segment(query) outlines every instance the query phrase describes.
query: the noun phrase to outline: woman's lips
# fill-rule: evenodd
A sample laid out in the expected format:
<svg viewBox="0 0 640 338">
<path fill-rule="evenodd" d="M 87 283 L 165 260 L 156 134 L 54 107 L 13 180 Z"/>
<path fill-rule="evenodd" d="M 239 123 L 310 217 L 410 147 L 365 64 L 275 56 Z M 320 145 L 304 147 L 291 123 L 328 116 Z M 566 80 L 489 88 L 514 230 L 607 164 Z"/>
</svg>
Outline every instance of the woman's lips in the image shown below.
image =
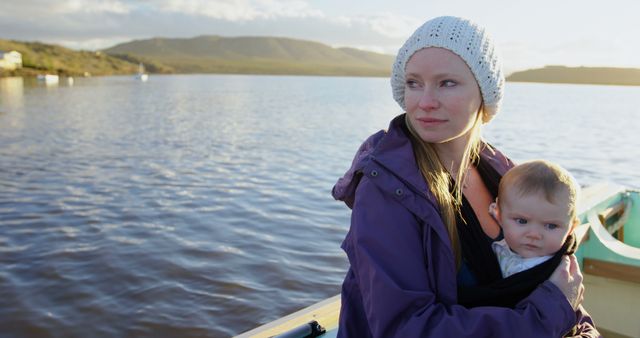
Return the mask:
<svg viewBox="0 0 640 338">
<path fill-rule="evenodd" d="M 432 126 L 436 126 L 444 123 L 448 120 L 442 119 L 433 118 L 427 117 L 423 117 L 425 118 L 417 118 L 416 120 L 423 126 L 427 127 Z"/>
</svg>

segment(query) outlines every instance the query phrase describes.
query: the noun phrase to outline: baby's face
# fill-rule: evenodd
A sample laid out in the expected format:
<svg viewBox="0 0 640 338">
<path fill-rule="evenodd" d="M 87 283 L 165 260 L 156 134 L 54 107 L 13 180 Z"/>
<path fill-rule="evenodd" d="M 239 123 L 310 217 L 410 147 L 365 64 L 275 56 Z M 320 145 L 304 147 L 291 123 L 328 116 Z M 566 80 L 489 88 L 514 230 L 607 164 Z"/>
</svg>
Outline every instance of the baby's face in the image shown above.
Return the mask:
<svg viewBox="0 0 640 338">
<path fill-rule="evenodd" d="M 544 256 L 553 254 L 561 248 L 572 228 L 572 220 L 569 213 L 569 197 L 567 192 L 554 197 L 555 203 L 548 202 L 542 192 L 522 196 L 511 188 L 507 188 L 499 199 L 498 214 L 506 242 L 512 250 L 525 258 Z"/>
</svg>

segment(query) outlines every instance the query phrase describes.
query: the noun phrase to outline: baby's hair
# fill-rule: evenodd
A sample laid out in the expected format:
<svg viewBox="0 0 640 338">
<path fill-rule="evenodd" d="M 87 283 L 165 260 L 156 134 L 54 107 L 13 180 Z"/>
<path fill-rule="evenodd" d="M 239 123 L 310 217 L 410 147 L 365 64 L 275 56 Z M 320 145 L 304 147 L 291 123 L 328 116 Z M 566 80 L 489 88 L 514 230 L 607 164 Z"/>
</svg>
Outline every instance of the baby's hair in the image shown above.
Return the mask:
<svg viewBox="0 0 640 338">
<path fill-rule="evenodd" d="M 502 178 L 499 185 L 499 196 L 503 196 L 507 187 L 512 188 L 521 196 L 534 193 L 543 193 L 546 200 L 550 203 L 556 203 L 555 196 L 561 193 L 567 193 L 569 198 L 569 214 L 572 219 L 576 217 L 577 211 L 577 200 L 580 188 L 573 176 L 566 170 L 558 165 L 546 160 L 531 160 L 518 165 L 508 171 Z"/>
</svg>

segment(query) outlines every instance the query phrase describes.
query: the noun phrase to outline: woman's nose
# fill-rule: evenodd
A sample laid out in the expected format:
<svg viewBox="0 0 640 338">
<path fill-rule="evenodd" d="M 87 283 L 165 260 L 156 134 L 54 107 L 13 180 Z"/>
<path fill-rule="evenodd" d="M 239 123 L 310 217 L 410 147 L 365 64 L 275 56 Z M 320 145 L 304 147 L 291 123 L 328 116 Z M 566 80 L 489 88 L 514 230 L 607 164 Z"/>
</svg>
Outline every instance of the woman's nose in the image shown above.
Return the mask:
<svg viewBox="0 0 640 338">
<path fill-rule="evenodd" d="M 440 103 L 434 90 L 427 88 L 425 88 L 419 102 L 419 108 L 425 111 L 430 111 L 438 108 L 440 104 Z"/>
</svg>

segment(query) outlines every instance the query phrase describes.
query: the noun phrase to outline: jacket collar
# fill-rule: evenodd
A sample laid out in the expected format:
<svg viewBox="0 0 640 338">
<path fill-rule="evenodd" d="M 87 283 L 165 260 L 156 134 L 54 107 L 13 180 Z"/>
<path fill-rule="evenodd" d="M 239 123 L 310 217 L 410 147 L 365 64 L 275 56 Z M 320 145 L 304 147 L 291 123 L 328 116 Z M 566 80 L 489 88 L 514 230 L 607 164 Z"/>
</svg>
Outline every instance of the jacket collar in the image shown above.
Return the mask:
<svg viewBox="0 0 640 338">
<path fill-rule="evenodd" d="M 393 119 L 384 138 L 382 138 L 372 154 L 373 158 L 382 165 L 396 174 L 418 191 L 426 195 L 430 194 L 429 190 L 426 183 L 419 170 L 405 123 L 405 114 L 401 114 Z M 490 165 L 502 176 L 513 166 L 512 162 L 489 144 L 482 141 L 481 146 L 480 157 Z"/>
<path fill-rule="evenodd" d="M 429 190 L 427 185 L 418 167 L 415 157 L 412 144 L 405 125 L 405 114 L 401 114 L 392 120 L 385 136 L 380 142 L 372 154 L 372 159 L 401 179 L 407 186 L 416 192 L 430 200 L 436 205 L 435 199 Z"/>
<path fill-rule="evenodd" d="M 381 131 L 369 137 L 360 147 L 355 156 L 351 167 L 333 188 L 332 194 L 335 199 L 344 201 L 351 208 L 355 195 L 355 191 L 360 179 L 362 171 L 367 164 L 373 161 L 384 167 L 396 176 L 410 188 L 430 201 L 438 209 L 435 198 L 429 189 L 417 165 L 412 145 L 405 126 L 405 113 L 395 117 L 390 123 L 388 131 Z M 513 163 L 501 153 L 488 144 L 483 143 L 480 156 L 490 164 L 500 175 L 504 175 L 508 169 L 512 167 Z"/>
</svg>

